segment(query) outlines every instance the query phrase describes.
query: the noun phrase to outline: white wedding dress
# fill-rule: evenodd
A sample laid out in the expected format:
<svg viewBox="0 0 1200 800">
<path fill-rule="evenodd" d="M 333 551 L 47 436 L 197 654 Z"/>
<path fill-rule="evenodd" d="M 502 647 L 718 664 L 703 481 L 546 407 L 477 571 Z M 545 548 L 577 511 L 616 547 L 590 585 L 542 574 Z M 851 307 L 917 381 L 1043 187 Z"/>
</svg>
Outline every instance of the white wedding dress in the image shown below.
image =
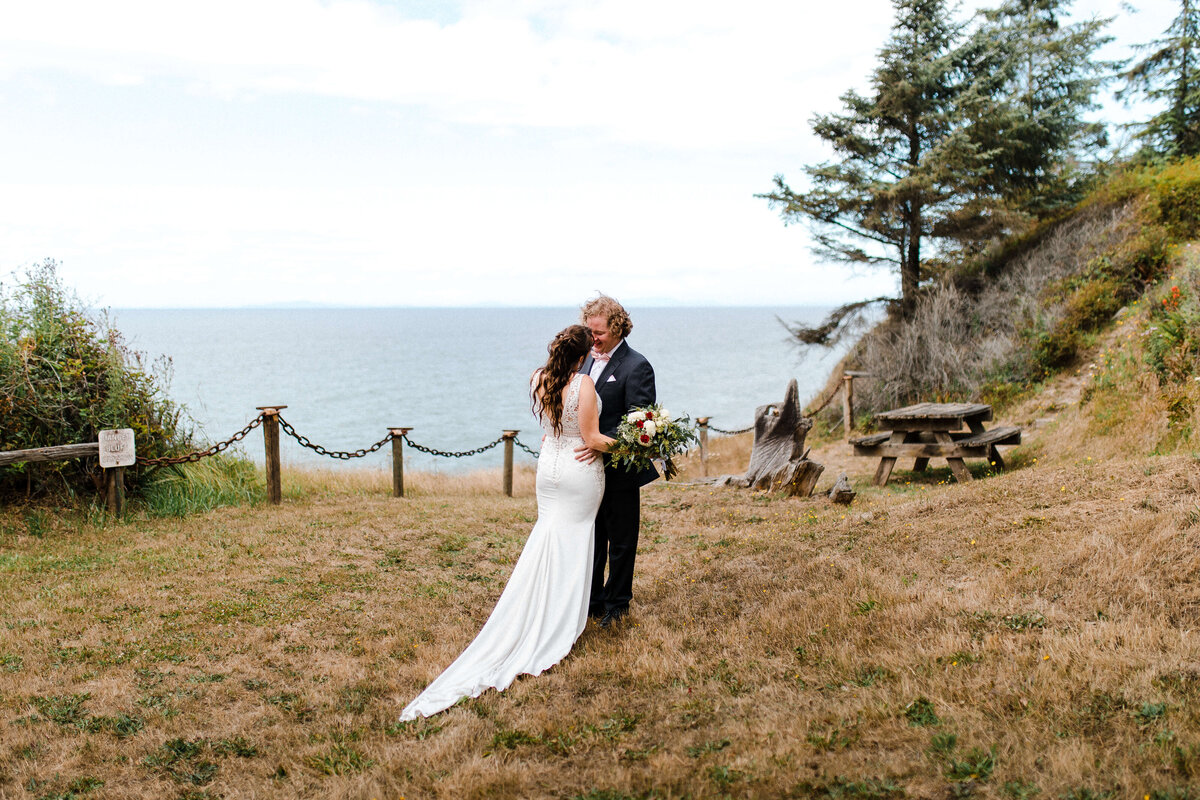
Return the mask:
<svg viewBox="0 0 1200 800">
<path fill-rule="evenodd" d="M 586 465 L 576 460 L 574 449 L 582 443 L 579 422 L 579 400 L 582 375 L 574 375 L 565 392 L 561 434 L 555 435 L 548 420 L 541 419 L 545 435 L 537 464 L 536 487 L 538 518 L 506 586 L 482 630 L 458 658 L 400 713 L 401 721 L 430 716 L 452 706 L 463 697 L 476 697 L 490 688 L 504 691 L 519 674 L 538 675 L 564 658 L 586 626 L 592 570 L 595 516 L 604 490 L 604 473 L 600 458 Z"/>
</svg>

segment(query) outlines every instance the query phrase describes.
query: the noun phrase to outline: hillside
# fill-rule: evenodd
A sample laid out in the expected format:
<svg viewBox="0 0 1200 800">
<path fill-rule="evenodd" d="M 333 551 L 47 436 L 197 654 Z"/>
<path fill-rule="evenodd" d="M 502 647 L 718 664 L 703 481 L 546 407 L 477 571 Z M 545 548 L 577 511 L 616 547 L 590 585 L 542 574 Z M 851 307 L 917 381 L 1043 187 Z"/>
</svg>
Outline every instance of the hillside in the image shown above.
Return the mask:
<svg viewBox="0 0 1200 800">
<path fill-rule="evenodd" d="M 410 498 L 392 499 L 385 474 L 290 474 L 283 506 L 234 506 L 180 518 L 132 517 L 116 525 L 89 513 L 5 508 L 0 518 L 0 798 L 479 797 L 640 798 L 913 797 L 1196 798 L 1200 771 L 1200 501 L 1191 320 L 1200 294 L 1200 253 L 1179 248 L 1159 280 L 1080 336 L 1074 360 L 1001 408 L 1003 420 L 1025 427 L 1025 444 L 1006 454 L 1010 470 L 958 485 L 942 467 L 914 474 L 902 463 L 885 489 L 868 484 L 875 465 L 838 442 L 823 443 L 811 456 L 828 467 L 819 488 L 846 470 L 860 492 L 852 507 L 703 485 L 655 484 L 645 492 L 633 620 L 616 631 L 589 627 L 567 659 L 548 673 L 469 701 L 432 720 L 398 725 L 398 710 L 469 642 L 500 591 L 536 514 L 531 472 L 520 473 L 514 499 L 498 494 L 495 475 L 450 480 L 414 475 Z M 750 442 L 743 436 L 715 440 L 714 471 L 744 470 Z"/>
</svg>

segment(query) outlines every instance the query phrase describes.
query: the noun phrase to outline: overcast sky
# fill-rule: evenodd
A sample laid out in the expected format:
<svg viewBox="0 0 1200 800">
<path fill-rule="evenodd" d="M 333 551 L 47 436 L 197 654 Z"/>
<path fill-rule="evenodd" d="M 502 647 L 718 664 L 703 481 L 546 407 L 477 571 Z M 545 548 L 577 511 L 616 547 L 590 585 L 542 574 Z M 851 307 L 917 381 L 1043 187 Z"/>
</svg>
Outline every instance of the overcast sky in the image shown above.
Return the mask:
<svg viewBox="0 0 1200 800">
<path fill-rule="evenodd" d="M 803 226 L 786 227 L 755 193 L 769 191 L 775 172 L 799 181 L 803 165 L 828 157 L 808 131 L 811 115 L 835 110 L 845 89 L 864 86 L 893 19 L 888 0 L 721 0 L 502 0 L 355 2 L 264 0 L 37 2 L 0 4 L 0 277 L 47 257 L 59 260 L 64 280 L 88 300 L 111 307 L 191 307 L 310 302 L 344 305 L 575 305 L 600 289 L 630 304 L 770 305 L 835 303 L 896 291 L 892 275 L 813 262 Z M 1159 36 L 1178 9 L 1171 0 L 1141 0 L 1133 15 L 1116 0 L 1076 0 L 1077 17 L 1119 15 L 1108 57 L 1126 57 L 1130 46 Z"/>
</svg>

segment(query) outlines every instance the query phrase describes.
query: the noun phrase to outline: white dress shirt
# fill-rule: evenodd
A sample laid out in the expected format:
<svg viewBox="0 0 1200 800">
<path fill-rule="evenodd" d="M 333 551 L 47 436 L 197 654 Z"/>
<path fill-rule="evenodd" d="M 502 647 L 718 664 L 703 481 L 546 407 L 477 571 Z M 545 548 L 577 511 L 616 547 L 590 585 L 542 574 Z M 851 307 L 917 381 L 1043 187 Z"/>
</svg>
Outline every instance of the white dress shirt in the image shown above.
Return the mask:
<svg viewBox="0 0 1200 800">
<path fill-rule="evenodd" d="M 594 360 L 589 375 L 593 382 L 598 387 L 600 376 L 609 363 L 607 361 Z M 620 345 L 623 340 L 618 340 L 617 342 L 609 352 L 610 357 Z"/>
</svg>

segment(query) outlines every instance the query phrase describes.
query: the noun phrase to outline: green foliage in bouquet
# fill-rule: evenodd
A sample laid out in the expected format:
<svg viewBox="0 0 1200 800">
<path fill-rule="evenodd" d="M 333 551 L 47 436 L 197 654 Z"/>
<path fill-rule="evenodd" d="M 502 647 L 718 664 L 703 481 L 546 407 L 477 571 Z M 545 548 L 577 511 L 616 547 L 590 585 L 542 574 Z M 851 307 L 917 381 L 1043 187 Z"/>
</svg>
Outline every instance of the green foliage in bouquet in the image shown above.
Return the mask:
<svg viewBox="0 0 1200 800">
<path fill-rule="evenodd" d="M 133 428 L 139 456 L 154 457 L 170 454 L 189 447 L 192 439 L 181 408 L 164 395 L 171 365 L 165 359 L 150 366 L 124 343 L 119 332 L 88 314 L 76 296 L 62 285 L 53 260 L 32 267 L 10 284 L 0 284 L 0 452 L 96 441 L 99 430 L 107 428 Z M 0 496 L 32 489 L 39 491 L 94 492 L 102 476 L 96 458 L 32 465 L 25 463 L 0 468 Z M 130 488 L 136 488 L 144 471 L 136 467 L 125 474 Z"/>
<path fill-rule="evenodd" d="M 634 408 L 623 418 L 618 427 L 616 441 L 609 451 L 613 465 L 624 467 L 626 471 L 641 471 L 651 467 L 653 461 L 662 461 L 665 480 L 670 480 L 678 473 L 673 461 L 673 456 L 685 452 L 689 446 L 698 442 L 698 436 L 687 415 L 676 420 L 660 405 L 656 404 L 642 408 Z"/>
</svg>

